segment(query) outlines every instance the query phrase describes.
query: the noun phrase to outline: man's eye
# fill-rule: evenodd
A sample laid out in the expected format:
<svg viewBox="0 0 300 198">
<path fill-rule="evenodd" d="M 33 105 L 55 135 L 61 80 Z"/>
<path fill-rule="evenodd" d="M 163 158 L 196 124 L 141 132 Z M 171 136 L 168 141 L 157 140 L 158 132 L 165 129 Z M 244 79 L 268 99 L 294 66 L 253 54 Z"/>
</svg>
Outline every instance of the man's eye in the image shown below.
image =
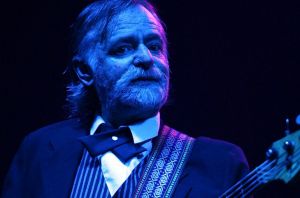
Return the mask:
<svg viewBox="0 0 300 198">
<path fill-rule="evenodd" d="M 153 44 L 149 45 L 148 49 L 151 51 L 158 52 L 162 50 L 162 46 L 159 44 Z"/>
<path fill-rule="evenodd" d="M 125 46 L 120 46 L 115 48 L 115 49 L 112 50 L 112 54 L 115 55 L 119 56 L 124 55 L 133 50 L 133 49 L 132 47 L 128 45 L 123 45 Z"/>
</svg>

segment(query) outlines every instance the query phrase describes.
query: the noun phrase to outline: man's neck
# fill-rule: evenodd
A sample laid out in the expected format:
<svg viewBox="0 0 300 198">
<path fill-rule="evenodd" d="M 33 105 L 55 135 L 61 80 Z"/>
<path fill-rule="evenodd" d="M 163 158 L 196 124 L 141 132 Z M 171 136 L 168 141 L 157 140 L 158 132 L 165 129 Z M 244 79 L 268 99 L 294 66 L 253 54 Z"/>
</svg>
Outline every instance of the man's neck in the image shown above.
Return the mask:
<svg viewBox="0 0 300 198">
<path fill-rule="evenodd" d="M 141 122 L 158 114 L 160 112 L 157 110 L 152 110 L 152 109 L 148 111 L 144 110 L 135 110 L 135 111 L 131 109 L 125 110 L 120 110 L 119 108 L 118 112 L 108 111 L 104 111 L 101 115 L 101 116 L 105 122 L 115 128 L 117 128 L 120 126 L 126 126 L 131 125 L 135 123 Z"/>
</svg>

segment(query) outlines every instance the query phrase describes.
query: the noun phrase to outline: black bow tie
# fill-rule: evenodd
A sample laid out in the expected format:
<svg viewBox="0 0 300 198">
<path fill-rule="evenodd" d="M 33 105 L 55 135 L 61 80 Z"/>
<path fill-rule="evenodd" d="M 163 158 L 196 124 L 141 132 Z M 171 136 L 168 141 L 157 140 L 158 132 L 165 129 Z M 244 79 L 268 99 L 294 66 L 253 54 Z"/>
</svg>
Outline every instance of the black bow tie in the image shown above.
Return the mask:
<svg viewBox="0 0 300 198">
<path fill-rule="evenodd" d="M 126 162 L 133 157 L 142 152 L 146 150 L 145 148 L 133 143 L 133 139 L 129 127 L 123 127 L 116 129 L 112 128 L 106 124 L 101 124 L 96 131 L 94 135 L 85 136 L 78 139 L 85 145 L 85 146 L 88 151 L 93 158 L 108 151 L 112 151 L 121 161 Z"/>
</svg>

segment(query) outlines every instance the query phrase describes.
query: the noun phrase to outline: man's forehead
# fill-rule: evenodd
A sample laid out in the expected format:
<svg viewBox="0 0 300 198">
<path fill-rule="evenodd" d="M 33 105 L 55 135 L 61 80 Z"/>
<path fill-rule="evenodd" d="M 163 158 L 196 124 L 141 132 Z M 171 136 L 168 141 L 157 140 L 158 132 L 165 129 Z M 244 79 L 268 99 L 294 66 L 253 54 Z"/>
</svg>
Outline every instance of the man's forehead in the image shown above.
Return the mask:
<svg viewBox="0 0 300 198">
<path fill-rule="evenodd" d="M 145 20 L 149 20 L 150 22 L 160 24 L 150 11 L 145 8 L 144 6 L 140 5 L 134 5 L 136 6 L 131 6 L 121 12 L 114 17 L 114 19 L 115 19 L 121 23 L 126 22 L 134 21 L 138 22 L 142 22 Z"/>
<path fill-rule="evenodd" d="M 108 38 L 113 37 L 119 35 L 125 35 L 133 31 L 142 31 L 146 33 L 152 34 L 155 33 L 162 37 L 164 33 L 164 30 L 161 23 L 160 23 L 158 19 L 153 16 L 147 9 L 142 6 L 133 6 L 135 7 L 130 7 L 114 17 L 110 23 L 109 25 Z"/>
</svg>

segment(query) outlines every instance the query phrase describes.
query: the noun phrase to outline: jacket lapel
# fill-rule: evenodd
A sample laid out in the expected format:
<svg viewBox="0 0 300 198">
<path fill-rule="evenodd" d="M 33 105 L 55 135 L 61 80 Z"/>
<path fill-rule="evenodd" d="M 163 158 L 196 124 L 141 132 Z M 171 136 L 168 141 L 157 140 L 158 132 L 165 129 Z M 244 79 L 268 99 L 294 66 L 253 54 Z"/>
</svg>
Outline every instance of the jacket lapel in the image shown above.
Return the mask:
<svg viewBox="0 0 300 198">
<path fill-rule="evenodd" d="M 69 197 L 71 192 L 74 180 L 76 175 L 77 169 L 81 159 L 83 151 L 83 146 L 77 138 L 84 136 L 87 132 L 82 128 L 76 128 L 72 127 L 70 131 L 63 137 L 52 137 L 50 144 L 51 155 L 45 171 L 44 189 L 46 189 L 45 197 Z"/>
</svg>

